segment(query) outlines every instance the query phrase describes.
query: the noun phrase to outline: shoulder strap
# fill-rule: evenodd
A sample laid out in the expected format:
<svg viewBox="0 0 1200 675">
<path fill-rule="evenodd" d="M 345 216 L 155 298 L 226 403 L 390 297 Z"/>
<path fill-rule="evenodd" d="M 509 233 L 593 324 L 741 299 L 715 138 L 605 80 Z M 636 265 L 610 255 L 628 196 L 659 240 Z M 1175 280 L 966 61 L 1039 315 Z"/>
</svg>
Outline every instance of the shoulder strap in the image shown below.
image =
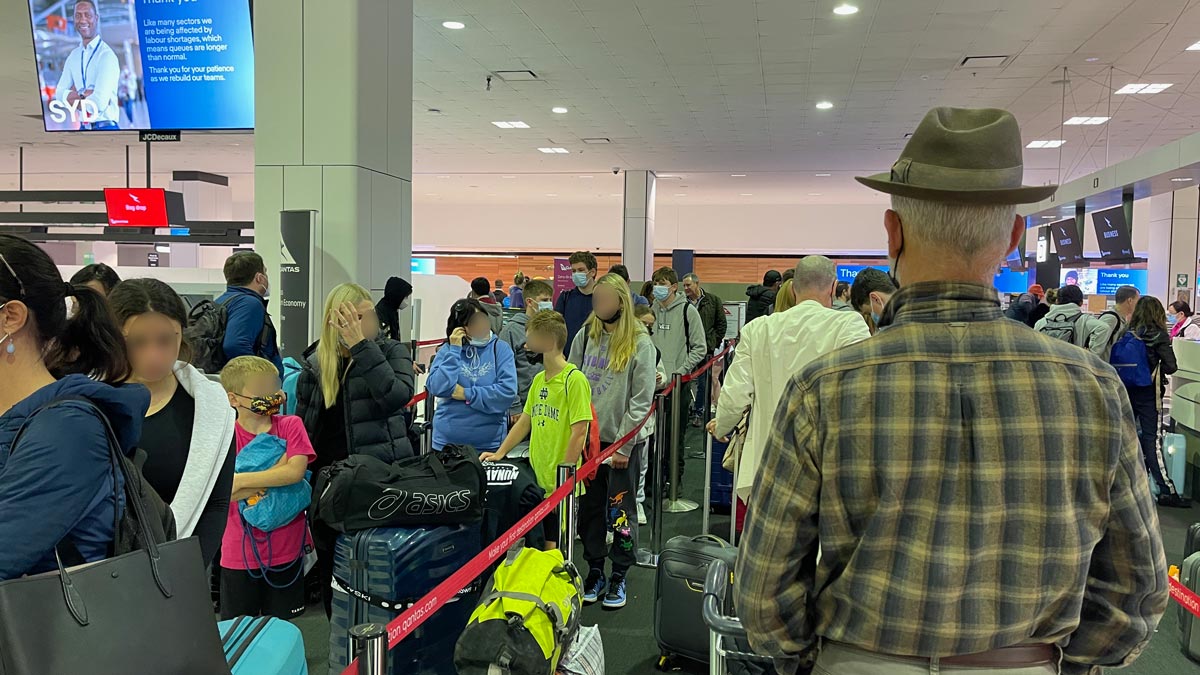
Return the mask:
<svg viewBox="0 0 1200 675">
<path fill-rule="evenodd" d="M 690 329 L 688 316 L 689 312 L 687 311 L 691 308 L 691 304 L 685 300 L 683 310 L 683 320 L 685 339 L 685 345 L 686 351 L 690 352 L 691 347 L 690 338 Z"/>
</svg>

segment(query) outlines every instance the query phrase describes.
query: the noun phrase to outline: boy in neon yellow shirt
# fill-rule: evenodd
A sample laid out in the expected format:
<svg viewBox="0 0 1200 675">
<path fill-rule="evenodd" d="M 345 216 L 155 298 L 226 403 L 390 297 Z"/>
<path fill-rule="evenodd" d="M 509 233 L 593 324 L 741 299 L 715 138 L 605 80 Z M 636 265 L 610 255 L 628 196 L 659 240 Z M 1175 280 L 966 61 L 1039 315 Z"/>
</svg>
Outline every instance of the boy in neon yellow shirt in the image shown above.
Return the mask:
<svg viewBox="0 0 1200 675">
<path fill-rule="evenodd" d="M 547 494 L 557 488 L 557 466 L 562 463 L 578 464 L 587 439 L 588 427 L 592 420 L 591 389 L 587 377 L 567 361 L 563 353 L 568 338 L 564 318 L 552 309 L 537 312 L 529 321 L 526 330 L 526 350 L 542 357 L 544 371 L 536 375 L 531 384 L 523 412 L 497 452 L 481 454 L 481 461 L 500 461 L 515 447 L 528 437 L 530 441 L 530 460 L 539 484 Z M 548 549 L 557 547 L 558 533 L 558 518 L 548 517 L 543 523 Z"/>
</svg>

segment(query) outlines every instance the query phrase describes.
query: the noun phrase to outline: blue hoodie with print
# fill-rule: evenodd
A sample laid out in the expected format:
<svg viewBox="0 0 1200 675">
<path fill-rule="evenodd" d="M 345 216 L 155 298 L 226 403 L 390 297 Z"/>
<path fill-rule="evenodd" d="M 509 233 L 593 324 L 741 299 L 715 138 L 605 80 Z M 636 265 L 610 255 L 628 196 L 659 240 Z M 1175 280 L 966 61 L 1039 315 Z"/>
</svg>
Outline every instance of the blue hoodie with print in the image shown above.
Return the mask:
<svg viewBox="0 0 1200 675">
<path fill-rule="evenodd" d="M 441 348 L 434 357 L 426 383 L 429 394 L 438 398 L 433 427 L 433 448 L 438 451 L 450 444 L 469 445 L 480 451 L 493 451 L 499 448 L 507 432 L 507 412 L 517 393 L 517 380 L 513 348 L 494 336 L 485 346 L 474 346 L 467 343 L 460 347 L 448 344 Z M 464 387 L 465 402 L 452 399 L 455 385 Z"/>
<path fill-rule="evenodd" d="M 0 523 L 0 581 L 56 569 L 54 550 L 60 540 L 69 539 L 87 563 L 106 558 L 114 533 L 114 492 L 107 435 L 102 422 L 83 402 L 70 401 L 36 415 L 13 448 L 14 438 L 28 417 L 45 404 L 68 397 L 86 399 L 102 410 L 115 431 L 122 450 L 131 455 L 141 433 L 143 420 L 150 401 L 149 391 L 141 385 L 114 387 L 73 374 L 35 391 L 0 417 Z"/>
</svg>

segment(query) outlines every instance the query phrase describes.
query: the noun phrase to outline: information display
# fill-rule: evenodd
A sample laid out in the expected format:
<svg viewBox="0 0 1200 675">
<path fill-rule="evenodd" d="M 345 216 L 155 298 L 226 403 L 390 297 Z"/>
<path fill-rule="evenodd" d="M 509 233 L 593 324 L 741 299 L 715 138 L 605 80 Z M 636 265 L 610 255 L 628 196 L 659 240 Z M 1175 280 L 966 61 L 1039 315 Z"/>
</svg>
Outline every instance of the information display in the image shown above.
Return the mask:
<svg viewBox="0 0 1200 675">
<path fill-rule="evenodd" d="M 411 270 L 412 274 L 420 274 L 431 275 L 436 274 L 436 259 L 432 258 L 421 258 L 413 257 L 411 260 Z"/>
<path fill-rule="evenodd" d="M 1136 287 L 1141 294 L 1148 294 L 1148 270 L 1097 270 L 1097 282 L 1096 293 L 1100 295 L 1115 295 L 1119 287 L 1127 285 Z"/>
<path fill-rule="evenodd" d="M 1083 244 L 1074 218 L 1053 223 L 1050 227 L 1055 244 L 1055 250 L 1061 263 L 1074 263 L 1083 260 Z"/>
<path fill-rule="evenodd" d="M 852 284 L 861 271 L 869 268 L 873 268 L 888 273 L 890 267 L 886 265 L 836 265 L 837 281 L 843 281 Z"/>
<path fill-rule="evenodd" d="M 1131 241 L 1131 232 L 1130 227 L 1126 220 L 1124 206 L 1118 206 L 1105 210 L 1095 212 L 1091 214 L 1097 237 L 1101 258 L 1105 260 L 1131 260 L 1135 258 Z"/>
<path fill-rule="evenodd" d="M 1027 272 L 1002 271 L 994 277 L 994 286 L 997 291 L 1007 294 L 1020 293 L 1025 293 L 1029 288 Z"/>
<path fill-rule="evenodd" d="M 1098 275 L 1098 270 L 1085 268 L 1083 269 L 1062 269 L 1060 272 L 1061 286 L 1076 286 L 1080 287 L 1084 295 L 1092 295 L 1097 293 Z"/>
<path fill-rule="evenodd" d="M 164 190 L 160 188 L 105 188 L 104 193 L 109 227 L 167 227 L 169 224 Z"/>
<path fill-rule="evenodd" d="M 30 0 L 33 43 L 46 131 L 150 129 L 248 129 L 254 126 L 254 67 L 249 0 Z"/>
</svg>

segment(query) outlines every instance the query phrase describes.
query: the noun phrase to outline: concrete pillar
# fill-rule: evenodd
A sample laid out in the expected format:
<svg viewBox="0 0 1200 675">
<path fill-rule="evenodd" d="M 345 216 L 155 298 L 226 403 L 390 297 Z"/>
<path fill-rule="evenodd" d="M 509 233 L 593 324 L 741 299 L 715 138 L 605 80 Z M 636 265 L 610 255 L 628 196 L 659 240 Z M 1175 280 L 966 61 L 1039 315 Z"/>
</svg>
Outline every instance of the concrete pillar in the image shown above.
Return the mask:
<svg viewBox="0 0 1200 675">
<path fill-rule="evenodd" d="M 624 223 L 622 245 L 622 263 L 627 266 L 632 281 L 644 281 L 650 279 L 654 268 L 654 242 L 656 175 L 650 170 L 632 170 L 625 173 L 624 210 Z"/>
<path fill-rule="evenodd" d="M 1169 295 L 1165 299 L 1167 304 L 1182 298 L 1194 308 L 1196 307 L 1196 298 L 1198 258 L 1200 231 L 1200 187 L 1188 187 L 1174 192 L 1173 197 L 1170 242 L 1170 272 L 1168 278 Z M 1180 289 L 1181 275 L 1187 275 L 1186 286 Z"/>
<path fill-rule="evenodd" d="M 317 215 L 322 297 L 312 299 L 313 311 L 320 311 L 326 293 L 341 282 L 353 281 L 381 295 L 388 276 L 409 276 L 411 252 L 411 139 L 413 0 L 258 0 L 255 4 L 255 248 L 265 259 L 273 287 L 278 288 L 281 252 L 280 210 L 315 210 Z"/>
</svg>

